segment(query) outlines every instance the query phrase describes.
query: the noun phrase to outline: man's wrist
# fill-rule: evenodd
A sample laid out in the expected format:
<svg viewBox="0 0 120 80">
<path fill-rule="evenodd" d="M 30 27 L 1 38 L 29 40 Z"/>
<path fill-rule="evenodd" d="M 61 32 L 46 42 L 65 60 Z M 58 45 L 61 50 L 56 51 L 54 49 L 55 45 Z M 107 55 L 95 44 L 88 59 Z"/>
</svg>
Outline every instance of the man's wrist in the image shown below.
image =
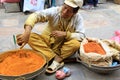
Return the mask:
<svg viewBox="0 0 120 80">
<path fill-rule="evenodd" d="M 65 39 L 69 39 L 71 35 L 72 34 L 68 31 L 67 33 L 66 31 L 66 35 Z"/>
</svg>

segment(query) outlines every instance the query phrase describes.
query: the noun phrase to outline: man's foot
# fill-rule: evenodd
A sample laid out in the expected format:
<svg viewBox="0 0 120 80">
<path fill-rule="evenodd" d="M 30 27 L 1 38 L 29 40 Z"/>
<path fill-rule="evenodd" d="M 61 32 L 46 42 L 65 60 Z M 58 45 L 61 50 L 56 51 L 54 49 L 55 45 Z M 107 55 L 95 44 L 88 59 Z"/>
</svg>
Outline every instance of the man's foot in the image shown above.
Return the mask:
<svg viewBox="0 0 120 80">
<path fill-rule="evenodd" d="M 94 4 L 94 7 L 98 7 L 97 4 Z"/>
<path fill-rule="evenodd" d="M 64 66 L 64 62 L 58 63 L 57 61 L 53 61 L 52 63 L 46 70 L 47 73 L 52 73 L 56 72 L 56 71 Z"/>
<path fill-rule="evenodd" d="M 24 14 L 27 15 L 31 13 L 30 11 L 25 11 Z"/>
<path fill-rule="evenodd" d="M 90 10 L 94 8 L 94 6 L 92 5 L 86 5 L 81 8 L 85 10 Z"/>
</svg>

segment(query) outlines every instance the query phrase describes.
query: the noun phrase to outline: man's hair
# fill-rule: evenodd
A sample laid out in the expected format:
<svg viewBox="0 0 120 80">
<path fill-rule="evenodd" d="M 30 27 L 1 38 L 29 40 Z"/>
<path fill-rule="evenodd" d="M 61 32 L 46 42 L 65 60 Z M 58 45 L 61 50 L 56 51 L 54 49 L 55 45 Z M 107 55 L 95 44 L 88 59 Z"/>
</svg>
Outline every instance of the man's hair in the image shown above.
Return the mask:
<svg viewBox="0 0 120 80">
<path fill-rule="evenodd" d="M 77 13 L 80 7 L 75 7 L 77 8 L 73 8 L 73 13 Z"/>
</svg>

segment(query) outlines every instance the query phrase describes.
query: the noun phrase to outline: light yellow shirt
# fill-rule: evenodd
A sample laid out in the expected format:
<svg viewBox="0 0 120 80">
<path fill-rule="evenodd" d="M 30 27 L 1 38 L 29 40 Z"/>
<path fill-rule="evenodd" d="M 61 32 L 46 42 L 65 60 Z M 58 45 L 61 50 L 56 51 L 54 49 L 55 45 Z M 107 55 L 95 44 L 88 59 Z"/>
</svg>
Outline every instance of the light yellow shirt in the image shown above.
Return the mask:
<svg viewBox="0 0 120 80">
<path fill-rule="evenodd" d="M 42 34 L 44 34 L 49 35 L 52 31 L 56 30 L 65 31 L 67 32 L 66 40 L 67 39 L 75 38 L 79 40 L 81 36 L 81 33 L 80 32 L 84 33 L 83 23 L 83 19 L 81 15 L 80 14 L 80 13 L 75 14 L 71 19 L 66 19 L 68 20 L 61 18 L 60 14 L 61 12 L 61 7 L 51 7 L 53 8 L 49 8 L 42 11 L 38 11 L 34 13 L 29 16 L 25 23 L 25 25 L 29 25 L 33 28 L 36 23 L 41 22 L 48 22 L 47 26 L 43 32 Z"/>
</svg>

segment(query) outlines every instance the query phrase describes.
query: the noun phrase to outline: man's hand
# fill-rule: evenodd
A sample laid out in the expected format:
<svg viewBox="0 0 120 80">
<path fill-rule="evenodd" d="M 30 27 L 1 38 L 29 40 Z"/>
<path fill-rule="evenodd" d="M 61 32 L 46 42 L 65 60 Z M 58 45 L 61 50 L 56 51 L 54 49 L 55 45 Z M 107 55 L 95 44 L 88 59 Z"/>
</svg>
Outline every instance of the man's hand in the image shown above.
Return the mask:
<svg viewBox="0 0 120 80">
<path fill-rule="evenodd" d="M 28 35 L 24 33 L 25 34 L 21 34 L 16 36 L 17 40 L 17 44 L 22 47 L 24 47 L 25 44 L 28 43 L 29 37 L 29 35 Z"/>
<path fill-rule="evenodd" d="M 25 32 L 22 34 L 20 34 L 16 36 L 17 40 L 17 44 L 22 47 L 20 47 L 20 48 L 24 47 L 26 43 L 28 43 L 30 35 L 31 29 L 29 25 L 27 28 L 26 26 Z"/>
<path fill-rule="evenodd" d="M 66 37 L 66 32 L 62 31 L 52 31 L 51 36 L 56 37 Z"/>
</svg>

